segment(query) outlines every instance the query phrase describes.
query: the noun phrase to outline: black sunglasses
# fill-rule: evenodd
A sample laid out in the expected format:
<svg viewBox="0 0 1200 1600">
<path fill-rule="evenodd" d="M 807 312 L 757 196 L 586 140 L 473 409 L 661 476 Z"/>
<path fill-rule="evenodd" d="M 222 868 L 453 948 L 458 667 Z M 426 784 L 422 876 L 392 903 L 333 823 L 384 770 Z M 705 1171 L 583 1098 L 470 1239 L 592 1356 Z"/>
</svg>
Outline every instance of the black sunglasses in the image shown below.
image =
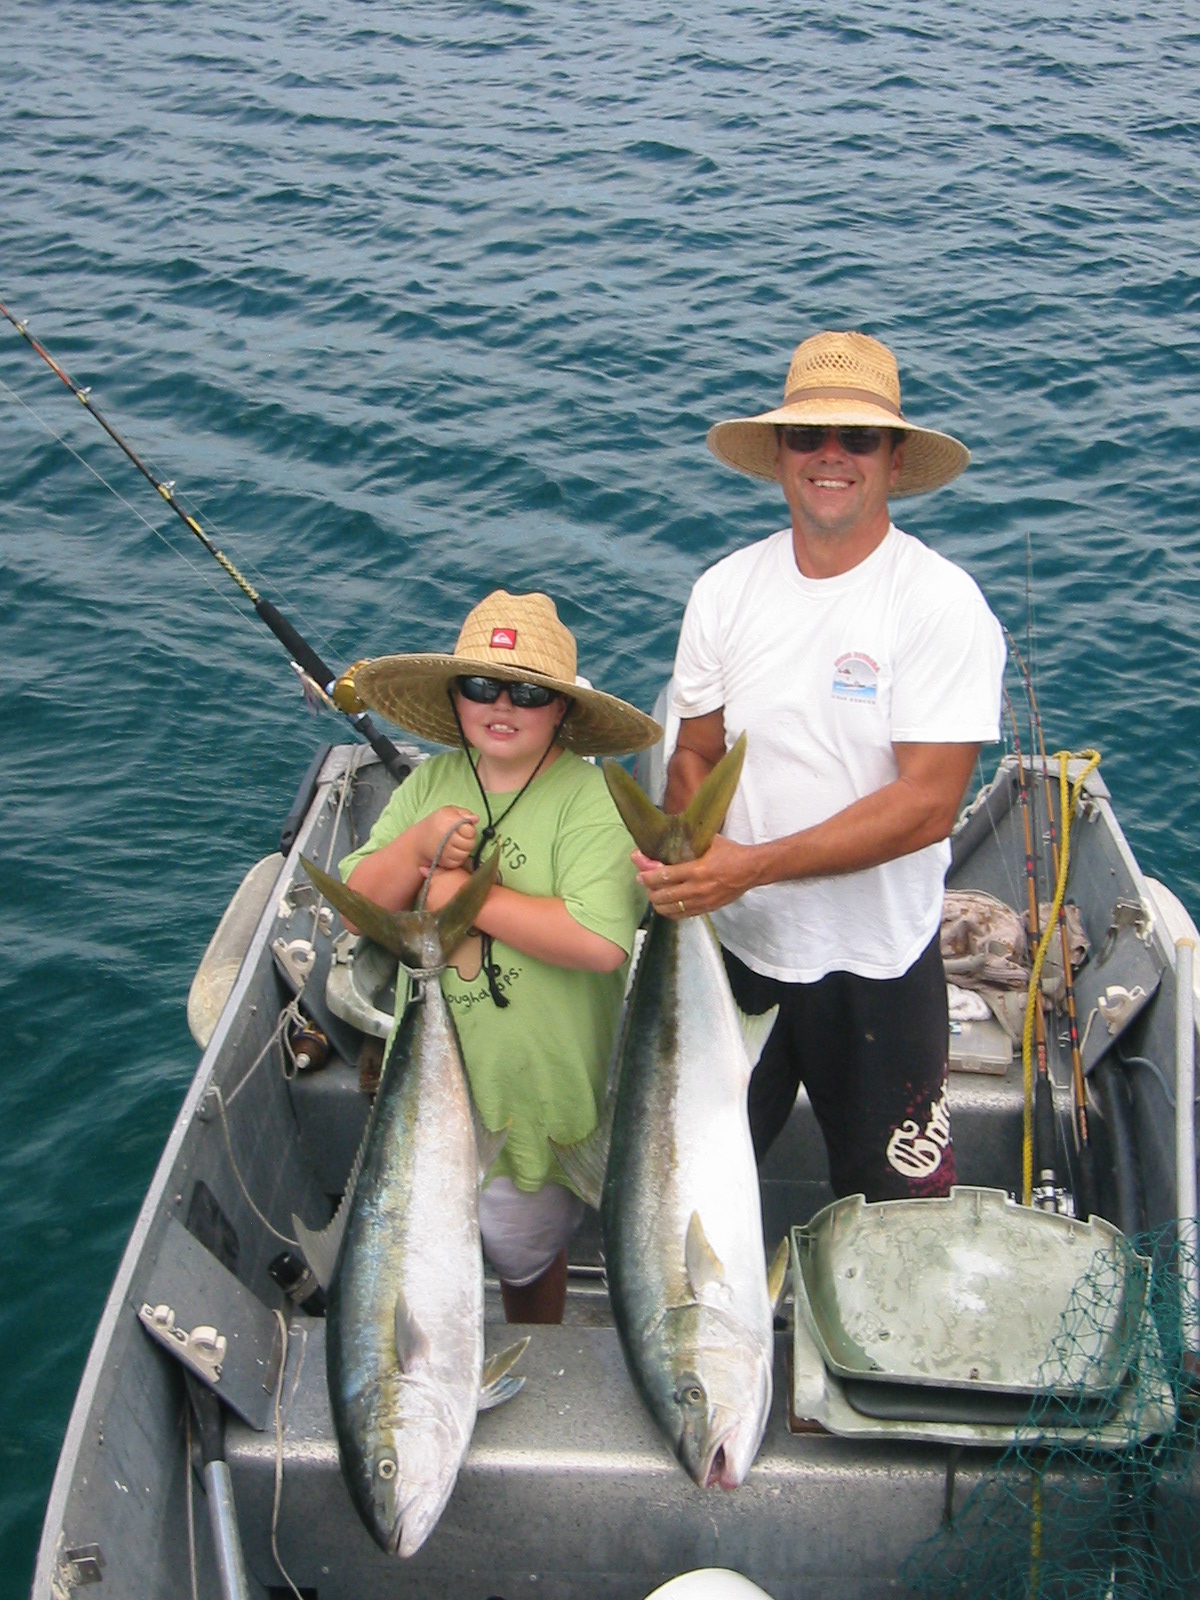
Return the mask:
<svg viewBox="0 0 1200 1600">
<path fill-rule="evenodd" d="M 865 456 L 874 454 L 881 444 L 884 432 L 882 428 L 863 426 L 849 426 L 833 427 L 815 424 L 784 426 L 780 427 L 780 436 L 786 448 L 796 453 L 812 453 L 822 445 L 828 433 L 833 433 L 844 449 L 854 456 Z"/>
<path fill-rule="evenodd" d="M 518 708 L 543 708 L 559 697 L 558 692 L 543 685 L 521 681 L 515 682 L 484 676 L 459 676 L 455 685 L 464 698 L 474 703 L 489 705 L 495 703 L 502 691 L 507 691 L 511 704 Z"/>
</svg>

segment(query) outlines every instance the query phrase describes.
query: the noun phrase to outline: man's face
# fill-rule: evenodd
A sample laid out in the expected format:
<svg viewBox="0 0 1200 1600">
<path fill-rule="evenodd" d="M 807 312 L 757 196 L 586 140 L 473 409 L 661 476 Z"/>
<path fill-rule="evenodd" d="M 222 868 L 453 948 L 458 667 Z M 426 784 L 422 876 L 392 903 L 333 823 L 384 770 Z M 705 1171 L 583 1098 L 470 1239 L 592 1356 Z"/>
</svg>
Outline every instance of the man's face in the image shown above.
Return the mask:
<svg viewBox="0 0 1200 1600">
<path fill-rule="evenodd" d="M 870 453 L 852 453 L 843 443 L 838 429 L 830 427 L 817 447 L 808 450 L 794 448 L 795 430 L 784 429 L 777 450 L 776 471 L 795 524 L 807 537 L 823 540 L 870 533 L 888 525 L 888 495 L 898 480 L 903 458 L 903 445 L 892 446 L 890 433 L 883 429 L 877 447 Z M 846 430 L 852 438 L 856 430 Z"/>
</svg>

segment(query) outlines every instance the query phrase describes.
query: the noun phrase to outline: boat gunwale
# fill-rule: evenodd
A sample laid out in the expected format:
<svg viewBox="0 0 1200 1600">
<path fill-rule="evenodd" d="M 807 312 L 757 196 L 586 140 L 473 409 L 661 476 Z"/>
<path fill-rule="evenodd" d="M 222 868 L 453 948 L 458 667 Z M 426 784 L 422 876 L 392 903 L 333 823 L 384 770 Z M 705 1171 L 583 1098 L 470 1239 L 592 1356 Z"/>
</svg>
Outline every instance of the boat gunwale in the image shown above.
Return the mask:
<svg viewBox="0 0 1200 1600">
<path fill-rule="evenodd" d="M 167 1138 L 121 1256 L 93 1337 L 68 1419 L 46 1505 L 31 1584 L 31 1596 L 59 1596 L 63 1524 L 77 1472 L 79 1459 L 124 1313 L 130 1308 L 130 1287 L 145 1262 L 146 1246 L 156 1226 L 161 1227 L 166 1213 L 164 1198 L 189 1132 L 193 1126 L 243 1002 L 258 977 L 260 962 L 277 921 L 280 894 L 295 878 L 301 854 L 318 825 L 338 781 L 369 763 L 358 755 L 364 750 L 371 763 L 380 759 L 363 746 L 343 744 L 332 747 L 322 767 L 310 806 L 264 905 L 219 1020 L 195 1070 Z"/>
</svg>

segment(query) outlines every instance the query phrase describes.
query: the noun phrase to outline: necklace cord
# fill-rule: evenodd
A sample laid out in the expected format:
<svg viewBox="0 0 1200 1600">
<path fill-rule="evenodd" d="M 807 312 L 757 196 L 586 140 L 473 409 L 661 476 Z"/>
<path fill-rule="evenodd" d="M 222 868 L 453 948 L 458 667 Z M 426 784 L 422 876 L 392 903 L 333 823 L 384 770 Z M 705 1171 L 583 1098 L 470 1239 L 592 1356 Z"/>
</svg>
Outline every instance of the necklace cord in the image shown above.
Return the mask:
<svg viewBox="0 0 1200 1600">
<path fill-rule="evenodd" d="M 478 868 L 484 848 L 495 839 L 500 825 L 512 811 L 540 772 L 557 742 L 562 725 L 570 711 L 570 706 L 556 725 L 550 740 L 538 761 L 521 787 L 499 817 L 493 818 L 488 796 L 478 772 L 478 762 L 472 761 L 470 749 L 454 697 L 453 685 L 448 685 L 447 695 L 463 748 L 483 805 L 487 821 L 471 858 L 473 867 Z M 506 1009 L 510 1002 L 499 986 L 500 967 L 494 958 L 494 936 L 480 930 L 482 945 L 482 966 L 491 999 L 498 1009 Z"/>
</svg>

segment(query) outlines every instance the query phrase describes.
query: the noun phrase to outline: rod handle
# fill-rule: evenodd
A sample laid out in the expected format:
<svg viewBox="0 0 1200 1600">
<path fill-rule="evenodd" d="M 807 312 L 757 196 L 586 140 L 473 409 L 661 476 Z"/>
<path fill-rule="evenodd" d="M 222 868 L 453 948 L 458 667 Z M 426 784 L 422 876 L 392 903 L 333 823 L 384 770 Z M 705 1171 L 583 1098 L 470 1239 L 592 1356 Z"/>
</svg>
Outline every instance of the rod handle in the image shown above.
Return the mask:
<svg viewBox="0 0 1200 1600">
<path fill-rule="evenodd" d="M 282 613 L 267 599 L 260 597 L 255 602 L 256 611 L 298 664 L 327 694 L 331 694 L 336 676 Z M 398 782 L 408 775 L 410 768 L 398 755 L 393 744 L 374 724 L 365 712 L 350 714 L 349 720 L 375 751 L 393 778 Z"/>
<path fill-rule="evenodd" d="M 1048 1075 L 1039 1073 L 1035 1085 L 1034 1114 L 1034 1147 L 1036 1155 L 1036 1166 L 1039 1173 L 1055 1170 L 1056 1144 L 1056 1133 L 1053 1097 Z"/>
</svg>

